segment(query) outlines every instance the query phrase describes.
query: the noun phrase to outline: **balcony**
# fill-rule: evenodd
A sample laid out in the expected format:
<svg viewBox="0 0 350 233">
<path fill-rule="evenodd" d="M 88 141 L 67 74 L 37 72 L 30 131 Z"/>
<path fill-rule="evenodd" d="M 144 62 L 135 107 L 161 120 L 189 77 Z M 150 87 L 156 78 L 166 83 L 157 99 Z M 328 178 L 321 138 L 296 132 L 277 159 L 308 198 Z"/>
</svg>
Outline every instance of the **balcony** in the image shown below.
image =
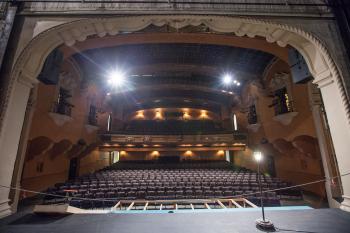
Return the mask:
<svg viewBox="0 0 350 233">
<path fill-rule="evenodd" d="M 247 140 L 247 136 L 243 133 L 233 132 L 228 132 L 211 134 L 193 135 L 164 135 L 160 134 L 156 135 L 146 135 L 130 134 L 126 134 L 122 132 L 115 132 L 113 133 L 100 135 L 105 147 L 112 147 L 126 149 L 134 149 L 139 150 L 143 148 L 148 150 L 152 149 L 160 150 L 163 148 L 196 148 L 201 149 L 205 148 L 228 149 L 240 149 L 245 148 Z"/>
<path fill-rule="evenodd" d="M 54 102 L 50 112 L 49 113 L 50 116 L 56 124 L 56 125 L 61 126 L 68 122 L 70 122 L 73 118 L 71 117 L 72 109 L 73 105 L 72 105 L 68 103 L 62 103 Z"/>
<path fill-rule="evenodd" d="M 85 128 L 89 134 L 90 133 L 91 133 L 98 130 L 99 127 L 98 126 L 97 116 L 95 115 L 89 115 L 87 118 L 86 125 L 85 123 Z"/>
<path fill-rule="evenodd" d="M 279 102 L 274 105 L 275 117 L 274 115 L 273 120 L 280 122 L 283 125 L 288 125 L 292 122 L 293 118 L 297 116 L 298 115 L 298 111 L 297 113 L 294 108 L 293 101 L 288 101 L 288 100 L 284 102 Z"/>
</svg>

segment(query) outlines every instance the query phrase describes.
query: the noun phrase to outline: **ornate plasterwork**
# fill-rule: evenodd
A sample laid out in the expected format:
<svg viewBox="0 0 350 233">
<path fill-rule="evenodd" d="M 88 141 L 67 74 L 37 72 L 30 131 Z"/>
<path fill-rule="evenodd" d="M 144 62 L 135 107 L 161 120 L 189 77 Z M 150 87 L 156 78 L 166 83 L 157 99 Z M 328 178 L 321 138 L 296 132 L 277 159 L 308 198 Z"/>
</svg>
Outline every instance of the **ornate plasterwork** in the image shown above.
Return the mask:
<svg viewBox="0 0 350 233">
<path fill-rule="evenodd" d="M 103 37 L 107 35 L 114 36 L 121 32 L 133 32 L 138 31 L 152 24 L 160 26 L 164 25 L 168 25 L 175 28 L 179 28 L 192 25 L 195 26 L 202 24 L 207 26 L 212 32 L 227 33 L 231 33 L 237 36 L 246 36 L 252 38 L 256 36 L 262 37 L 271 43 L 275 43 L 283 47 L 288 45 L 293 47 L 299 51 L 303 56 L 313 77 L 315 78 L 313 82 L 318 85 L 321 89 L 326 87 L 334 92 L 334 96 L 327 98 L 334 98 L 335 103 L 341 103 L 341 111 L 326 112 L 333 117 L 332 121 L 337 127 L 333 127 L 334 131 L 332 135 L 336 135 L 335 148 L 340 152 L 337 156 L 339 161 L 346 162 L 346 143 L 341 143 L 341 135 L 348 135 L 344 133 L 338 135 L 339 131 L 348 132 L 350 115 L 350 108 L 347 94 L 343 85 L 341 74 L 327 48 L 317 37 L 300 27 L 260 19 L 225 16 L 195 15 L 148 15 L 146 16 L 141 16 L 98 18 L 97 17 L 75 20 L 50 27 L 46 23 L 45 28 L 36 27 L 36 35 L 28 44 L 19 46 L 19 48 L 25 48 L 21 51 L 18 51 L 18 56 L 13 66 L 4 104 L 4 110 L 1 114 L 0 123 L 0 141 L 4 134 L 2 126 L 10 120 L 8 104 L 14 105 L 13 94 L 19 82 L 28 84 L 28 87 L 38 82 L 36 78 L 40 72 L 46 58 L 52 50 L 63 44 L 70 46 L 74 45 L 78 41 L 84 41 L 90 36 L 96 36 Z M 335 114 L 343 116 L 341 123 L 336 122 Z M 350 200 L 347 192 L 344 196 L 345 200 Z M 348 188 L 345 181 L 343 186 Z M 350 204 L 344 205 L 347 209 Z"/>
<path fill-rule="evenodd" d="M 261 124 L 259 123 L 255 123 L 257 124 L 251 124 L 247 125 L 247 129 L 255 133 L 258 132 L 258 131 L 261 126 Z"/>
<path fill-rule="evenodd" d="M 77 20 L 54 26 L 50 28 L 46 27 L 42 30 L 36 28 L 37 34 L 23 50 L 17 60 L 14 66 L 10 83 L 5 101 L 5 109 L 6 109 L 14 82 L 20 78 L 26 82 L 36 83 L 38 75 L 42 67 L 47 56 L 53 49 L 62 44 L 70 46 L 74 45 L 78 41 L 84 41 L 90 36 L 96 35 L 102 37 L 107 35 L 114 36 L 121 32 L 134 32 L 143 29 L 152 24 L 158 26 L 168 25 L 175 28 L 180 28 L 191 25 L 196 26 L 203 24 L 213 31 L 224 33 L 232 33 L 238 36 L 246 36 L 252 38 L 256 36 L 264 37 L 268 42 L 277 44 L 283 47 L 289 45 L 297 49 L 304 57 L 311 73 L 315 78 L 314 83 L 322 87 L 326 86 L 334 82 L 337 84 L 348 119 L 350 119 L 350 108 L 346 91 L 343 85 L 340 73 L 337 68 L 329 52 L 320 40 L 311 34 L 300 28 L 292 26 L 259 19 L 223 16 L 170 15 L 166 16 L 160 15 L 152 15 L 150 16 L 140 16 L 105 18 L 94 18 Z M 4 114 L 1 114 L 0 124 L 0 131 L 2 125 Z"/>
<path fill-rule="evenodd" d="M 85 128 L 86 130 L 89 134 L 93 132 L 98 130 L 100 128 L 97 126 L 92 125 L 88 124 L 85 124 Z"/>
<path fill-rule="evenodd" d="M 272 92 L 273 91 L 280 89 L 284 87 L 287 88 L 288 93 L 290 96 L 290 92 L 291 93 L 289 89 L 290 89 L 291 83 L 289 76 L 287 73 L 276 73 L 272 79 L 271 80 L 269 84 L 269 88 Z"/>
<path fill-rule="evenodd" d="M 279 122 L 283 125 L 285 125 L 285 126 L 290 124 L 294 118 L 295 117 L 298 115 L 298 112 L 290 112 L 286 113 L 274 116 L 273 119 L 274 120 Z"/>
<path fill-rule="evenodd" d="M 66 123 L 72 121 L 73 118 L 69 116 L 65 115 L 52 112 L 49 112 L 49 116 L 52 118 L 56 125 L 61 126 L 62 126 Z"/>
</svg>

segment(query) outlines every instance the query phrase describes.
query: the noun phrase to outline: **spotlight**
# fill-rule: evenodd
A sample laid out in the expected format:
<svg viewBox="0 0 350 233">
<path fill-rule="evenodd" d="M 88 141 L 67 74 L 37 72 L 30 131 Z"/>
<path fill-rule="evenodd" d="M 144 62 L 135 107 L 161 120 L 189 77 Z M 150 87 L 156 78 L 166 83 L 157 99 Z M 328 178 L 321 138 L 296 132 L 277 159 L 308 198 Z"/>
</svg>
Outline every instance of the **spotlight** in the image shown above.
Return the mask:
<svg viewBox="0 0 350 233">
<path fill-rule="evenodd" d="M 115 70 L 111 72 L 108 75 L 108 83 L 115 87 L 119 87 L 123 85 L 125 81 L 125 73 L 122 72 L 117 70 Z"/>
<path fill-rule="evenodd" d="M 235 85 L 240 86 L 241 85 L 240 82 L 236 82 L 238 83 Z"/>
<path fill-rule="evenodd" d="M 223 83 L 226 85 L 228 85 L 232 83 L 232 79 L 233 80 L 231 75 L 229 74 L 225 74 L 223 77 Z"/>
</svg>

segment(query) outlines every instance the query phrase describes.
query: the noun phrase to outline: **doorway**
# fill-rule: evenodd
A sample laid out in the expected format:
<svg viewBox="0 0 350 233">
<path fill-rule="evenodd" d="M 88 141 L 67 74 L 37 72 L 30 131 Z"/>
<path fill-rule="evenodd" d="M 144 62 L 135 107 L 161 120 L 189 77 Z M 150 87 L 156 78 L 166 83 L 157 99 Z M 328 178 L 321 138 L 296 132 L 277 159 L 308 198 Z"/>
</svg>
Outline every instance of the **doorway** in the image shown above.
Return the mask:
<svg viewBox="0 0 350 233">
<path fill-rule="evenodd" d="M 79 162 L 78 158 L 72 158 L 70 161 L 69 171 L 68 178 L 70 180 L 75 179 L 78 174 L 78 162 Z"/>
</svg>

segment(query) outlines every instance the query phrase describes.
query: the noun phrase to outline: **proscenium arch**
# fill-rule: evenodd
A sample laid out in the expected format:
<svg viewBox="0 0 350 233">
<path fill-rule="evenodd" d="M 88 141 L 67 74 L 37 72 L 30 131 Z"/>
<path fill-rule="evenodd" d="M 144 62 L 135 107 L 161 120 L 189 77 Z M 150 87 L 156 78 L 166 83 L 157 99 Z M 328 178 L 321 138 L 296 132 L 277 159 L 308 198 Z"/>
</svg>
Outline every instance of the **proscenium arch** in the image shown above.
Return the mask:
<svg viewBox="0 0 350 233">
<path fill-rule="evenodd" d="M 247 36 L 251 38 L 258 36 L 266 38 L 268 42 L 272 43 L 276 42 L 280 46 L 284 47 L 289 45 L 297 49 L 304 57 L 311 73 L 315 77 L 314 84 L 323 85 L 328 82 L 336 82 L 343 99 L 343 104 L 346 110 L 349 121 L 350 123 L 350 108 L 347 94 L 343 85 L 341 74 L 327 49 L 320 40 L 311 34 L 301 29 L 288 25 L 279 24 L 263 20 L 223 16 L 133 16 L 130 17 L 83 19 L 61 24 L 47 29 L 37 34 L 26 47 L 19 56 L 12 72 L 12 80 L 18 80 L 19 76 L 33 83 L 37 82 L 37 78 L 48 54 L 55 48 L 62 44 L 69 46 L 73 45 L 78 41 L 84 41 L 90 36 L 96 35 L 102 37 L 109 35 L 114 36 L 121 32 L 134 32 L 139 31 L 152 24 L 158 26 L 169 25 L 175 28 L 182 28 L 189 25 L 196 26 L 203 24 L 212 30 L 219 33 L 233 33 L 237 36 Z"/>
<path fill-rule="evenodd" d="M 339 171 L 345 173 L 350 167 L 350 162 L 347 157 L 350 146 L 346 142 L 350 137 L 350 113 L 349 100 L 343 84 L 342 75 L 327 49 L 320 40 L 311 34 L 297 27 L 257 19 L 222 16 L 193 16 L 189 15 L 175 16 L 134 16 L 128 17 L 106 18 L 83 19 L 65 23 L 54 23 L 51 27 L 48 23 L 44 28 L 38 27 L 35 35 L 18 57 L 11 73 L 11 81 L 8 94 L 5 101 L 5 110 L 9 104 L 10 94 L 16 85 L 16 81 L 32 84 L 38 83 L 37 78 L 48 55 L 55 48 L 63 44 L 71 46 L 78 41 L 84 41 L 90 36 L 96 36 L 103 37 L 107 35 L 114 36 L 121 32 L 135 32 L 143 29 L 152 24 L 159 26 L 168 25 L 175 28 L 182 28 L 190 25 L 197 26 L 202 24 L 219 33 L 232 33 L 240 37 L 245 36 L 252 38 L 256 36 L 262 37 L 271 43 L 275 43 L 283 47 L 289 45 L 295 48 L 302 54 L 306 61 L 310 71 L 314 78 L 313 82 L 321 88 L 322 95 L 326 94 L 325 103 L 326 111 L 329 116 L 329 122 L 339 165 Z M 350 211 L 350 178 L 346 177 L 342 179 L 344 195 L 343 209 Z M 3 125 L 4 119 L 0 119 L 0 129 L 3 136 Z M 334 99 L 330 98 L 334 93 Z"/>
</svg>

